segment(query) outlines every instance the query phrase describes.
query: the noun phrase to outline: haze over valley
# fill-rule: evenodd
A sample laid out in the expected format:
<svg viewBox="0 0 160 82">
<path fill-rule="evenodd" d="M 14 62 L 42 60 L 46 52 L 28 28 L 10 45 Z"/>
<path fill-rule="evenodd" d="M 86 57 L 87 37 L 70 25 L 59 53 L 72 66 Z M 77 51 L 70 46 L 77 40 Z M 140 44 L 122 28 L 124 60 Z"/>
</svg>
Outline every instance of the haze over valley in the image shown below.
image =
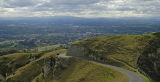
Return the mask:
<svg viewBox="0 0 160 82">
<path fill-rule="evenodd" d="M 160 12 L 160 0 L 86 0 L 18 0 L 0 0 L 0 82 L 159 82 L 160 80 Z"/>
</svg>

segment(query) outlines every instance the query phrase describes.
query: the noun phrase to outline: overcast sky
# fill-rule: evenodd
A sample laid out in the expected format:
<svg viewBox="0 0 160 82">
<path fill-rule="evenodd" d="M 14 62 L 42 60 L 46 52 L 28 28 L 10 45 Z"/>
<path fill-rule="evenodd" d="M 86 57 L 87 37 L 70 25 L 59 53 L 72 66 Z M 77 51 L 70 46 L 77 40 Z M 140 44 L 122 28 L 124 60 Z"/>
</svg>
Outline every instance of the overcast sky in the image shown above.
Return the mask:
<svg viewBox="0 0 160 82">
<path fill-rule="evenodd" d="M 160 0 L 0 0 L 0 17 L 18 17 L 43 16 L 68 16 L 87 17 L 143 17 L 160 16 Z"/>
</svg>

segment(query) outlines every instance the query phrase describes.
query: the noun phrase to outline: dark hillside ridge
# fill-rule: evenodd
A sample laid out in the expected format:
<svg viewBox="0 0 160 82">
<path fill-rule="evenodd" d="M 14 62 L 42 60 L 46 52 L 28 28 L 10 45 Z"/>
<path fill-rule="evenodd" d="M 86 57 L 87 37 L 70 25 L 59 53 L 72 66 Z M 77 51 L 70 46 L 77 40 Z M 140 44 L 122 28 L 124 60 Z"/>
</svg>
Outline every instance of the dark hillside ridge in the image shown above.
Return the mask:
<svg viewBox="0 0 160 82">
<path fill-rule="evenodd" d="M 157 37 L 155 38 L 149 42 L 149 43 L 146 47 L 144 51 L 140 57 L 139 58 L 138 63 L 138 67 L 144 71 L 146 73 L 153 79 L 157 82 L 159 82 L 160 80 L 160 33 L 155 33 L 153 34 Z"/>
<path fill-rule="evenodd" d="M 160 57 L 159 52 L 160 54 L 159 48 L 160 50 L 160 33 L 156 32 L 158 33 L 139 35 L 118 35 L 102 37 L 93 38 L 87 39 L 77 42 L 73 43 L 69 49 L 68 50 L 68 55 L 76 56 L 80 56 L 89 58 L 94 60 L 99 61 L 116 66 L 121 67 L 135 72 L 139 72 L 138 71 L 152 79 L 153 81 L 158 82 L 160 79 L 160 59 L 159 59 Z"/>
</svg>

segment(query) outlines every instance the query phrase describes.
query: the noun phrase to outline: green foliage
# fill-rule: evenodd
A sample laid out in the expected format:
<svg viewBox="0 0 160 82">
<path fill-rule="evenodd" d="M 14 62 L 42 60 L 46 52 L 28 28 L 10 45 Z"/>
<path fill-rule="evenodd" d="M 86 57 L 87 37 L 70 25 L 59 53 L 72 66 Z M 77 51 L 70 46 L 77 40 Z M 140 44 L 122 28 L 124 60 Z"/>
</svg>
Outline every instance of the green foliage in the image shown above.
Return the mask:
<svg viewBox="0 0 160 82">
<path fill-rule="evenodd" d="M 0 42 L 0 56 L 8 54 L 19 53 L 35 53 L 40 52 L 51 51 L 61 49 L 67 48 L 68 47 L 64 44 L 49 45 L 47 44 L 43 45 L 45 44 L 41 44 L 36 40 L 23 40 L 21 41 L 8 41 Z"/>
</svg>

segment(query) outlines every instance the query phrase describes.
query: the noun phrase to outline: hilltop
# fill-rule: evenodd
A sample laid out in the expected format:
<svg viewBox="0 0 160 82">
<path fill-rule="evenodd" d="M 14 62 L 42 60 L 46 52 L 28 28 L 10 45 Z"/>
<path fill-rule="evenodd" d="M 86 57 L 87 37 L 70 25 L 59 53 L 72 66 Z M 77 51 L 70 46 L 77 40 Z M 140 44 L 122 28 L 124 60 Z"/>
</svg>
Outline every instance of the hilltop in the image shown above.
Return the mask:
<svg viewBox="0 0 160 82">
<path fill-rule="evenodd" d="M 160 44 L 160 37 L 159 39 L 160 33 L 152 33 L 154 34 L 135 35 L 117 35 L 111 36 L 99 37 L 87 39 L 73 43 L 68 51 L 68 55 L 78 56 L 80 57 L 84 57 L 109 64 L 127 69 L 139 73 L 137 74 L 141 74 L 138 72 L 140 72 L 146 76 L 150 77 L 153 80 L 158 82 L 159 80 L 159 75 L 160 71 L 157 69 L 160 69 L 159 63 L 160 61 L 158 58 L 159 58 L 159 50 L 160 46 L 157 44 Z"/>
<path fill-rule="evenodd" d="M 63 53 L 67 53 L 67 55 L 85 58 L 87 59 L 96 61 L 123 68 L 134 72 L 140 75 L 146 81 L 144 82 L 149 82 L 149 78 L 152 81 L 158 82 L 159 81 L 160 73 L 159 68 L 160 70 L 160 59 L 159 61 L 160 55 L 159 57 L 160 51 L 160 33 L 152 33 L 154 34 L 134 35 L 116 35 L 101 37 L 91 38 L 79 41 L 78 42 L 74 42 L 68 50 L 64 49 L 55 50 L 43 52 L 25 53 L 19 53 L 9 54 L 2 56 L 0 56 L 0 81 L 7 82 L 18 82 L 16 81 L 25 82 L 61 82 L 99 82 L 97 81 L 104 82 L 128 82 L 129 80 L 128 76 L 125 74 L 112 68 L 101 65 L 85 60 L 69 57 L 62 57 L 58 56 L 58 54 Z"/>
<path fill-rule="evenodd" d="M 57 54 L 61 53 L 65 53 L 67 51 L 64 49 L 60 49 L 62 50 L 58 50 L 44 53 L 19 53 L 11 54 L 3 56 L 0 56 L 0 81 L 7 82 L 85 82 L 83 81 L 91 82 L 95 82 L 99 81 L 104 82 L 127 82 L 129 81 L 128 77 L 124 74 L 120 72 L 110 68 L 95 64 L 91 62 L 83 60 L 72 58 L 62 58 L 57 56 Z"/>
</svg>

